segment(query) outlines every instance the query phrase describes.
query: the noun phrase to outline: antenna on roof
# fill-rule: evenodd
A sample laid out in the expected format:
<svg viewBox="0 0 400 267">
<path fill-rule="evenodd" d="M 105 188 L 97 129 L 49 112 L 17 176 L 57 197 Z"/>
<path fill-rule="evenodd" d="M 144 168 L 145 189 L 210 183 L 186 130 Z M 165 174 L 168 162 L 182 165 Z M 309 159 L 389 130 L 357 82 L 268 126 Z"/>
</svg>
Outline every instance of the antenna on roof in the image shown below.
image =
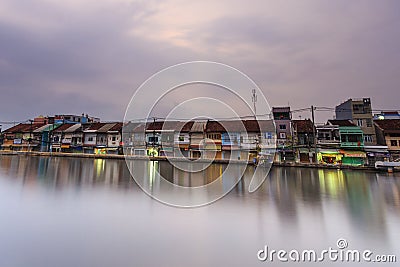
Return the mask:
<svg viewBox="0 0 400 267">
<path fill-rule="evenodd" d="M 252 94 L 253 110 L 255 119 L 257 119 L 256 116 L 256 104 L 257 100 L 256 89 L 252 89 Z"/>
</svg>

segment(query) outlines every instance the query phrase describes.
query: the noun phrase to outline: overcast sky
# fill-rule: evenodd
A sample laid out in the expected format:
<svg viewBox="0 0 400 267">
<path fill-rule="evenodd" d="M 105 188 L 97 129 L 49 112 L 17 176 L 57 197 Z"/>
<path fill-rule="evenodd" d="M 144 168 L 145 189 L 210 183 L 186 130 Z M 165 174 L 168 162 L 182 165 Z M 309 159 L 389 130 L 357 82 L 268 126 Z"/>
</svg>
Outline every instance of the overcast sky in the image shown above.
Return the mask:
<svg viewBox="0 0 400 267">
<path fill-rule="evenodd" d="M 296 1 L 185 1 L 71 0 L 67 1 L 51 0 L 1 0 L 0 8 L 0 121 L 24 120 L 35 116 L 62 113 L 80 114 L 84 112 L 108 120 L 122 120 L 127 105 L 136 88 L 155 72 L 174 64 L 195 60 L 209 60 L 228 64 L 244 72 L 256 82 L 265 94 L 271 106 L 290 105 L 294 110 L 312 105 L 332 107 L 351 97 L 371 97 L 374 109 L 400 109 L 400 1 L 347 1 Z M 332 114 L 317 114 L 320 120 Z"/>
</svg>

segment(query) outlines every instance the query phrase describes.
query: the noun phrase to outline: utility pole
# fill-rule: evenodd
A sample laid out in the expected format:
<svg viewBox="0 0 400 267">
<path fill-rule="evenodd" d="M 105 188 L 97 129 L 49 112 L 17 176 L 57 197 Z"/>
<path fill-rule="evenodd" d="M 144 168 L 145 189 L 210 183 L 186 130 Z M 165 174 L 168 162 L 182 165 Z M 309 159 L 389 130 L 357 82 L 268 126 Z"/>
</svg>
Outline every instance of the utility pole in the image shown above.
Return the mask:
<svg viewBox="0 0 400 267">
<path fill-rule="evenodd" d="M 30 149 L 32 138 L 32 126 L 33 120 L 31 119 L 29 119 L 30 123 L 30 135 L 28 145 L 28 152 Z"/>
<path fill-rule="evenodd" d="M 313 131 L 314 147 L 315 161 L 318 165 L 317 152 L 317 142 L 316 133 L 315 124 L 314 109 L 315 109 L 313 105 L 311 107 L 312 122 L 313 126 Z"/>
<path fill-rule="evenodd" d="M 252 89 L 252 96 L 253 108 L 255 120 L 256 118 L 257 120 L 256 115 L 256 104 L 257 100 L 256 89 Z"/>
<path fill-rule="evenodd" d="M 155 148 L 155 137 L 156 133 L 155 128 L 156 119 L 157 118 L 153 117 L 153 135 L 152 150 L 152 155 L 154 158 L 155 152 L 154 154 Z"/>
</svg>

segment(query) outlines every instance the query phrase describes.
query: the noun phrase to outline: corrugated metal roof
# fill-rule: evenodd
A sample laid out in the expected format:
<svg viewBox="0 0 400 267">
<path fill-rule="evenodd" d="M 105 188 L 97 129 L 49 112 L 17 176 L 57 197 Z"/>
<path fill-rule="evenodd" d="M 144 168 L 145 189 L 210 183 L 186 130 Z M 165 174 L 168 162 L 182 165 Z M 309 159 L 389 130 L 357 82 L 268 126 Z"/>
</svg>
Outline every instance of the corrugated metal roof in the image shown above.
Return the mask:
<svg viewBox="0 0 400 267">
<path fill-rule="evenodd" d="M 118 122 L 108 131 L 118 131 L 118 132 L 122 130 L 123 124 L 122 122 Z"/>
<path fill-rule="evenodd" d="M 8 129 L 3 131 L 5 133 L 21 133 L 34 131 L 39 128 L 43 126 L 43 124 L 37 124 L 33 123 L 33 124 L 28 123 L 26 124 L 21 123 L 19 124 L 14 126 Z"/>
<path fill-rule="evenodd" d="M 190 132 L 202 132 L 204 131 L 206 127 L 207 121 L 195 121 L 192 126 Z"/>
<path fill-rule="evenodd" d="M 71 127 L 73 124 L 63 124 L 59 126 L 55 131 L 56 132 L 63 132 Z"/>
<path fill-rule="evenodd" d="M 33 131 L 35 133 L 39 133 L 43 132 L 43 130 L 47 128 L 49 125 L 50 124 L 45 124 L 47 125 L 44 125 L 40 127 Z"/>
<path fill-rule="evenodd" d="M 330 125 L 346 126 L 357 126 L 354 124 L 349 120 L 328 120 L 328 123 L 332 124 Z"/>
<path fill-rule="evenodd" d="M 68 133 L 70 133 L 74 132 L 80 128 L 81 126 L 81 124 L 74 124 L 63 132 Z"/>
<path fill-rule="evenodd" d="M 132 122 L 125 124 L 123 127 L 123 132 L 127 133 L 138 132 L 144 132 L 145 130 L 145 124 L 143 123 L 130 123 Z"/>
<path fill-rule="evenodd" d="M 387 133 L 399 133 L 400 131 L 400 120 L 398 119 L 385 119 L 383 120 L 375 120 L 374 122 L 376 125 Z"/>
<path fill-rule="evenodd" d="M 102 126 L 102 127 L 97 130 L 97 132 L 104 133 L 106 133 L 108 131 L 113 127 L 114 127 L 116 123 L 106 123 L 106 124 Z"/>
<path fill-rule="evenodd" d="M 89 126 L 90 127 L 85 130 L 89 132 L 94 132 L 103 127 L 106 123 L 93 123 Z"/>
</svg>

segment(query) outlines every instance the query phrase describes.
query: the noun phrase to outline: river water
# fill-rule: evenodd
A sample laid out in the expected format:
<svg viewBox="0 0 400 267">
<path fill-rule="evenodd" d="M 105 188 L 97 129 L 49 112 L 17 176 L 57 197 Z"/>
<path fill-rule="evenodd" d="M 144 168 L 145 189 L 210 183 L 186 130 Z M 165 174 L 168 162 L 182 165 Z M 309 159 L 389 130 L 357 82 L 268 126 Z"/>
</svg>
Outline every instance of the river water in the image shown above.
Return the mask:
<svg viewBox="0 0 400 267">
<path fill-rule="evenodd" d="M 306 266 L 310 264 L 294 262 L 281 263 L 275 258 L 273 262 L 257 260 L 257 252 L 267 246 L 271 250 L 296 250 L 313 249 L 319 251 L 330 247 L 337 248 L 336 241 L 343 237 L 351 249 L 370 250 L 377 254 L 393 254 L 397 256 L 397 263 L 386 263 L 387 266 L 398 266 L 400 258 L 400 175 L 363 171 L 273 167 L 262 187 L 254 193 L 247 193 L 247 187 L 255 167 L 248 167 L 242 180 L 227 196 L 208 206 L 189 209 L 171 207 L 158 202 L 143 193 L 133 180 L 123 160 L 14 156 L 0 156 L 0 267 L 27 266 L 32 267 L 57 266 L 246 266 L 287 265 Z M 326 261 L 312 265 L 348 266 L 354 263 Z M 164 161 L 157 166 L 162 171 L 174 169 Z M 222 166 L 216 165 L 212 168 L 219 171 Z"/>
</svg>

